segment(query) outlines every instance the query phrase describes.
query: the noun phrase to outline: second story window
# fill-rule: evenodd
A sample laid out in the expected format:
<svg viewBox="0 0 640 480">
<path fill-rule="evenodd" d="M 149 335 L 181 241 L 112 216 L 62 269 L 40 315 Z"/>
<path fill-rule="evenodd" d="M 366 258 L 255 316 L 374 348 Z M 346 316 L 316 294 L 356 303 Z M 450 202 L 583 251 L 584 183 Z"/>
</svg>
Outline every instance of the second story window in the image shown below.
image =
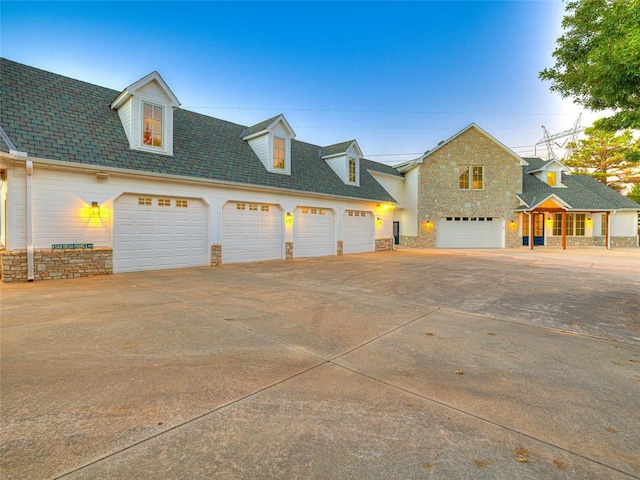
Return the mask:
<svg viewBox="0 0 640 480">
<path fill-rule="evenodd" d="M 355 158 L 349 157 L 348 162 L 348 179 L 350 183 L 355 183 L 356 181 L 356 162 Z"/>
<path fill-rule="evenodd" d="M 459 167 L 459 188 L 467 190 L 482 190 L 484 182 L 484 171 L 483 167 L 479 166 L 465 166 L 463 167 Z"/>
<path fill-rule="evenodd" d="M 158 106 L 152 105 L 144 102 L 143 107 L 143 145 L 163 148 L 163 130 L 162 126 L 163 120 L 163 108 Z"/>
<path fill-rule="evenodd" d="M 273 151 L 274 155 L 273 160 L 273 165 L 275 169 L 285 169 L 285 139 L 278 137 L 274 137 L 273 142 Z"/>
<path fill-rule="evenodd" d="M 547 178 L 547 184 L 550 186 L 556 186 L 557 184 L 557 177 L 556 172 L 547 172 L 546 176 Z"/>
</svg>

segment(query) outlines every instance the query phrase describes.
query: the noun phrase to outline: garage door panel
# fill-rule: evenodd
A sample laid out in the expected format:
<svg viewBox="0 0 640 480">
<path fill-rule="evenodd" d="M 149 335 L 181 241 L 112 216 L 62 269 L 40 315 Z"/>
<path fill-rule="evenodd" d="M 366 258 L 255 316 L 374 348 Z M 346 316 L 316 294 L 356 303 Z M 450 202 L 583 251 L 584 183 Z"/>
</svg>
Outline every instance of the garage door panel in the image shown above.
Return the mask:
<svg viewBox="0 0 640 480">
<path fill-rule="evenodd" d="M 206 265 L 208 260 L 206 240 L 207 223 L 206 218 L 206 207 L 202 201 L 190 199 L 180 201 L 188 204 L 188 207 L 178 207 L 178 200 L 165 197 L 143 197 L 131 194 L 125 194 L 116 201 L 114 231 L 114 272 L 122 272 Z"/>
<path fill-rule="evenodd" d="M 299 207 L 295 210 L 294 217 L 294 230 L 293 235 L 294 253 L 294 257 L 298 258 L 333 255 L 335 253 L 334 224 L 335 224 L 333 211 L 325 209 L 308 207 Z"/>
<path fill-rule="evenodd" d="M 251 204 L 256 206 L 254 210 L 250 210 L 250 203 L 230 202 L 223 207 L 222 232 L 222 263 L 231 263 L 283 259 L 283 223 L 282 212 L 277 206 L 262 204 Z"/>
<path fill-rule="evenodd" d="M 360 211 L 348 211 L 344 213 L 343 222 L 343 254 L 374 252 L 375 233 L 374 228 L 373 217 L 370 212 Z"/>
<path fill-rule="evenodd" d="M 503 248 L 504 244 L 504 220 L 499 217 L 443 217 L 438 222 L 438 227 L 436 236 L 438 248 Z"/>
</svg>

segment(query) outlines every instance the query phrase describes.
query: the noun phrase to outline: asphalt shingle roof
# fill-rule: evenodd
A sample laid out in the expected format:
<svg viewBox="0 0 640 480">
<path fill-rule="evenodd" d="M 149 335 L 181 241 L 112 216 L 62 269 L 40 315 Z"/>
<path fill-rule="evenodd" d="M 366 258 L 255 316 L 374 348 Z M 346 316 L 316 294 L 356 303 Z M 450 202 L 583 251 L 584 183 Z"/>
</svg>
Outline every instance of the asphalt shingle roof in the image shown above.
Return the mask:
<svg viewBox="0 0 640 480">
<path fill-rule="evenodd" d="M 320 155 L 323 157 L 334 155 L 338 155 L 346 152 L 348 148 L 352 145 L 355 140 L 351 140 L 323 147 L 322 146 Z"/>
<path fill-rule="evenodd" d="M 392 196 L 368 173 L 367 168 L 360 168 L 360 187 L 346 185 L 319 156 L 320 146 L 292 140 L 291 176 L 268 172 L 247 143 L 241 139 L 241 134 L 247 135 L 247 127 L 179 108 L 174 110 L 174 156 L 170 156 L 131 150 L 118 114 L 108 105 L 121 92 L 44 71 L 5 59 L 0 59 L 0 123 L 19 151 L 27 152 L 29 156 L 76 163 L 230 182 L 370 200 L 395 202 Z M 254 126 L 250 129 L 264 129 L 274 120 L 269 119 Z M 9 151 L 4 142 L 0 142 L 0 150 Z M 365 161 L 373 169 L 376 162 Z"/>
<path fill-rule="evenodd" d="M 574 209 L 587 210 L 640 209 L 640 205 L 593 178 L 585 175 L 562 174 L 562 183 L 566 188 L 549 186 L 534 175 L 527 173 L 527 167 L 523 167 L 523 193 L 520 198 L 531 207 L 553 194 L 568 204 Z"/>
</svg>

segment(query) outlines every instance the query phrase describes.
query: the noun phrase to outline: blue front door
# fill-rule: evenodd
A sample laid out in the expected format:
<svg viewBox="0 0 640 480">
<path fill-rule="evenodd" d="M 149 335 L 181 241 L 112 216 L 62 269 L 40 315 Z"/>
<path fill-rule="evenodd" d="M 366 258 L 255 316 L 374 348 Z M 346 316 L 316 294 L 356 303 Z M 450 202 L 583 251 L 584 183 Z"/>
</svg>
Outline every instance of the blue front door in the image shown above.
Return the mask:
<svg viewBox="0 0 640 480">
<path fill-rule="evenodd" d="M 533 216 L 534 241 L 533 246 L 545 246 L 544 235 L 544 213 L 534 213 Z M 529 225 L 529 216 L 525 214 L 523 217 L 523 246 L 529 246 L 529 234 L 530 230 Z"/>
</svg>

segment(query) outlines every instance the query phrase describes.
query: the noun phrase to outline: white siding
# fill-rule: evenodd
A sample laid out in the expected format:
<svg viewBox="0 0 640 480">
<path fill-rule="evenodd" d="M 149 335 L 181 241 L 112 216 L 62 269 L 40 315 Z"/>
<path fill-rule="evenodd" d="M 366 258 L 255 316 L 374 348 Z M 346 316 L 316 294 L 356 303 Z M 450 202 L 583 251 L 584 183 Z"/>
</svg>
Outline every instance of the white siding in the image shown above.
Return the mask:
<svg viewBox="0 0 640 480">
<path fill-rule="evenodd" d="M 404 201 L 404 194 L 405 182 L 404 177 L 398 177 L 370 170 L 369 169 L 370 174 L 379 182 L 386 191 L 390 193 L 393 198 L 398 202 L 398 208 L 402 208 L 405 206 Z"/>
<path fill-rule="evenodd" d="M 118 110 L 118 113 L 121 121 L 128 140 L 131 147 L 132 143 L 132 126 L 131 119 L 132 101 L 130 97 Z"/>
<path fill-rule="evenodd" d="M 347 164 L 346 155 L 331 158 L 324 161 L 328 162 L 327 163 L 340 179 L 345 183 L 347 183 Z"/>
<path fill-rule="evenodd" d="M 405 174 L 405 181 L 404 208 L 400 213 L 399 217 L 401 232 L 402 236 L 418 236 L 418 211 L 417 213 L 418 198 L 419 166 L 411 170 Z"/>
<path fill-rule="evenodd" d="M 611 237 L 622 236 L 637 236 L 637 211 L 622 211 L 614 214 L 610 215 L 610 232 Z"/>
<path fill-rule="evenodd" d="M 20 249 L 26 249 L 26 170 L 24 164 L 17 164 L 14 168 L 8 169 L 7 174 L 8 187 L 7 196 L 7 249 L 11 250 Z"/>
<path fill-rule="evenodd" d="M 269 150 L 268 134 L 248 140 L 249 145 L 260 160 L 263 164 L 267 170 L 271 170 L 273 166 L 273 160 Z"/>
</svg>

